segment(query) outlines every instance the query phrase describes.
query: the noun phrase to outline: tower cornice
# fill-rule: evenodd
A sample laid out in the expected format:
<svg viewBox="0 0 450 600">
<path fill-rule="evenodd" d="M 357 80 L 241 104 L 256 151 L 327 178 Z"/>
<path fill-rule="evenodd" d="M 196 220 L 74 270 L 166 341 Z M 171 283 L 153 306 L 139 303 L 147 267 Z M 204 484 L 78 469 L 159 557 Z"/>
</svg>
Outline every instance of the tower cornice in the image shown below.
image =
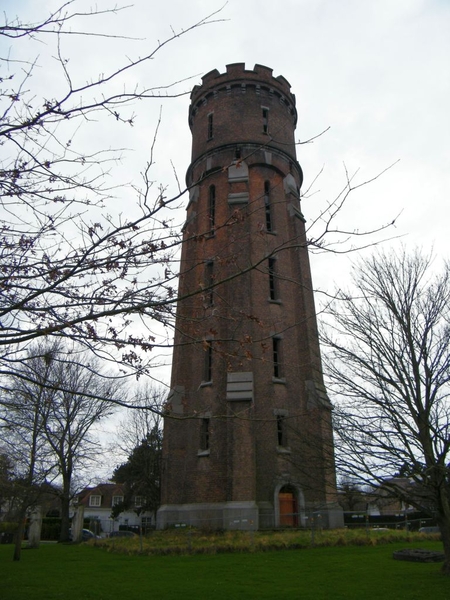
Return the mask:
<svg viewBox="0 0 450 600">
<path fill-rule="evenodd" d="M 286 152 L 269 144 L 262 146 L 260 143 L 253 141 L 243 143 L 237 144 L 224 144 L 215 148 L 205 152 L 196 158 L 190 165 L 186 173 L 186 184 L 188 188 L 199 182 L 194 180 L 193 174 L 198 166 L 203 162 L 207 161 L 208 158 L 222 154 L 233 154 L 237 146 L 246 150 L 241 156 L 241 160 L 245 161 L 250 166 L 255 163 L 264 163 L 268 164 L 266 160 L 261 160 L 260 153 L 270 153 L 282 159 L 288 165 L 285 174 L 293 169 L 298 173 L 300 187 L 303 180 L 303 172 L 298 161 L 293 161 L 292 156 Z M 214 166 L 214 171 L 229 167 L 233 161 L 228 161 L 226 164 Z"/>
</svg>

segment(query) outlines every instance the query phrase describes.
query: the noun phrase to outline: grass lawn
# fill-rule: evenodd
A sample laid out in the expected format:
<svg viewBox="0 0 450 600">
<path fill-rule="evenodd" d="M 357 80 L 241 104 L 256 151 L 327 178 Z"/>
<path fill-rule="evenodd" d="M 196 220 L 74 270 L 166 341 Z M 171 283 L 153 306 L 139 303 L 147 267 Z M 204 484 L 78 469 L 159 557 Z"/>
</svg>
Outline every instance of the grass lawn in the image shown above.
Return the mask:
<svg viewBox="0 0 450 600">
<path fill-rule="evenodd" d="M 397 543 L 377 546 L 365 546 L 321 547 L 296 550 L 207 555 L 161 556 L 145 556 L 110 553 L 101 548 L 85 545 L 42 544 L 39 550 L 23 550 L 21 562 L 12 562 L 13 547 L 9 545 L 0 546 L 0 599 L 5 600 L 113 600 L 172 599 L 183 600 L 290 599 L 365 600 L 369 599 L 398 600 L 450 600 L 450 581 L 440 574 L 441 563 L 428 564 L 404 562 L 392 560 L 392 552 L 408 546 L 442 550 L 442 543 L 423 541 L 418 544 Z"/>
</svg>

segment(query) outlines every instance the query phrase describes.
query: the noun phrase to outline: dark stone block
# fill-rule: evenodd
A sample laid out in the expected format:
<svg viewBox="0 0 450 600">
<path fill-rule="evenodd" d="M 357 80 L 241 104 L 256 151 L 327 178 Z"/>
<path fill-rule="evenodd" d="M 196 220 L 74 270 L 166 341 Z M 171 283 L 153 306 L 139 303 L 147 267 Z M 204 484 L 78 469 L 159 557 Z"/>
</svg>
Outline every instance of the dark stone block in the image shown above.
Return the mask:
<svg viewBox="0 0 450 600">
<path fill-rule="evenodd" d="M 416 562 L 423 562 L 427 563 L 432 562 L 439 562 L 444 561 L 445 557 L 443 553 L 441 552 L 425 550 L 426 549 L 403 549 L 393 553 L 393 558 L 396 560 L 402 560 Z"/>
</svg>

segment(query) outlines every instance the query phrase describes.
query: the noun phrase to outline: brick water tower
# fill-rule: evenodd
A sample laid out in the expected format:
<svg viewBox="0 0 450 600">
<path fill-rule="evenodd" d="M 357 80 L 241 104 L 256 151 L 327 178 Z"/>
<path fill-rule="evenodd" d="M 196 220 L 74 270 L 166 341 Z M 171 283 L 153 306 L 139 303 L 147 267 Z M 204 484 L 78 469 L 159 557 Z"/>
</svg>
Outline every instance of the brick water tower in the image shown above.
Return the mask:
<svg viewBox="0 0 450 600">
<path fill-rule="evenodd" d="M 159 529 L 180 523 L 214 529 L 251 529 L 309 525 L 312 518 L 326 527 L 342 526 L 342 512 L 337 504 L 330 403 L 324 388 L 304 219 L 300 204 L 302 171 L 296 157 L 294 134 L 297 118 L 295 98 L 286 79 L 272 76 L 272 70 L 259 64 L 249 71 L 242 63 L 228 65 L 224 74 L 211 70 L 192 91 L 188 121 L 193 135 L 192 160 L 186 176 L 190 194 L 182 248 L 171 388 L 164 426 L 162 492 L 162 504 L 157 516 Z"/>
</svg>

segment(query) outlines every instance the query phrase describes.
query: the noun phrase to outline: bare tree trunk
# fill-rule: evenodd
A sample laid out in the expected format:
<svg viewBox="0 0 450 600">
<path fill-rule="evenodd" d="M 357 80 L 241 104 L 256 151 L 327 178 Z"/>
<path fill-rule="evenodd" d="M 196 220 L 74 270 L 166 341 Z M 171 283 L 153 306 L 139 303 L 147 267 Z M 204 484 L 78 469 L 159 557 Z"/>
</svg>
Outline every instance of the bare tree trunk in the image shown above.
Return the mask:
<svg viewBox="0 0 450 600">
<path fill-rule="evenodd" d="M 70 540 L 69 530 L 70 528 L 70 519 L 69 515 L 70 497 L 63 492 L 61 499 L 61 528 L 59 542 L 65 542 Z"/>
<path fill-rule="evenodd" d="M 450 501 L 447 489 L 445 487 L 440 490 L 440 508 L 437 519 L 442 539 L 445 558 L 444 564 L 442 570 L 445 575 L 450 575 Z"/>
<path fill-rule="evenodd" d="M 24 534 L 25 529 L 26 509 L 22 508 L 19 514 L 19 521 L 15 539 L 13 558 L 13 561 L 20 561 L 21 555 L 22 542 Z"/>
</svg>

